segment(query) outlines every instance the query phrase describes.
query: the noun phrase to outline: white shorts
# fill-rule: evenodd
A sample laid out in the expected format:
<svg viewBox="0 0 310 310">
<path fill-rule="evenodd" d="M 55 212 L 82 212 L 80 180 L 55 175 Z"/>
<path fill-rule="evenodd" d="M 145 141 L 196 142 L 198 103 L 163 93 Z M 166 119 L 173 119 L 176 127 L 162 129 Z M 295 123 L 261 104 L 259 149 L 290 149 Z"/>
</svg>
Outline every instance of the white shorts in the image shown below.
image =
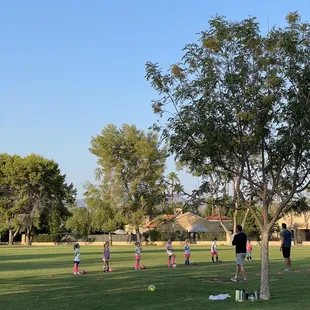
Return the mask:
<svg viewBox="0 0 310 310">
<path fill-rule="evenodd" d="M 174 255 L 174 254 L 171 250 L 167 250 L 167 254 L 169 257 Z"/>
</svg>

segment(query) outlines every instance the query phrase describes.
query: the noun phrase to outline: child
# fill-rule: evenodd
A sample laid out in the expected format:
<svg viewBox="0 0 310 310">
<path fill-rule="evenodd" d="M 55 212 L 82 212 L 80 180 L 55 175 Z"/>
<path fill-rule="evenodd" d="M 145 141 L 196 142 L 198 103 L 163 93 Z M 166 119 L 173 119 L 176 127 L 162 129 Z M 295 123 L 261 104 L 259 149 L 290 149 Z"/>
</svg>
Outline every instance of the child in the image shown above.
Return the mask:
<svg viewBox="0 0 310 310">
<path fill-rule="evenodd" d="M 216 241 L 217 243 L 217 238 L 214 238 L 211 246 L 211 252 L 212 262 L 215 263 L 214 258 L 215 255 L 216 257 L 216 261 L 218 264 L 218 255 L 217 246 Z"/>
<path fill-rule="evenodd" d="M 110 271 L 109 267 L 110 251 L 109 246 L 109 242 L 107 242 L 109 241 L 105 242 L 104 246 L 103 255 L 103 259 L 102 259 L 104 263 L 103 270 L 103 272 L 108 272 Z"/>
<path fill-rule="evenodd" d="M 166 246 L 166 250 L 168 257 L 168 268 L 172 267 L 171 266 L 171 257 L 172 259 L 172 265 L 176 264 L 175 263 L 175 259 L 176 257 L 174 253 L 173 254 L 172 243 L 170 239 L 167 242 Z"/>
<path fill-rule="evenodd" d="M 80 274 L 79 272 L 80 256 L 80 247 L 79 243 L 76 243 L 74 246 L 74 270 L 73 274 Z"/>
<path fill-rule="evenodd" d="M 185 265 L 190 265 L 189 259 L 190 257 L 190 242 L 188 238 L 187 240 L 186 238 L 184 247 L 185 253 Z"/>
<path fill-rule="evenodd" d="M 247 261 L 252 261 L 252 257 L 251 253 L 252 251 L 252 247 L 251 240 L 249 240 L 247 241 L 246 250 L 246 255 Z"/>
<path fill-rule="evenodd" d="M 135 270 L 141 269 L 140 268 L 140 264 L 141 252 L 142 248 L 140 243 L 139 242 L 135 242 L 135 259 L 136 261 L 135 266 Z"/>
</svg>

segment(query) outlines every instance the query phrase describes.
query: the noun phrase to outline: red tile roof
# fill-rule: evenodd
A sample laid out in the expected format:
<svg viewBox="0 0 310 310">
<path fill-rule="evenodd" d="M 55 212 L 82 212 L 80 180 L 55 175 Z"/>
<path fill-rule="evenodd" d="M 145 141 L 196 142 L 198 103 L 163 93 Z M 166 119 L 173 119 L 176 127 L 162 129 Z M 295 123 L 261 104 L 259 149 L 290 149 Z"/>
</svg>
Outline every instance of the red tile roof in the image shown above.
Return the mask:
<svg viewBox="0 0 310 310">
<path fill-rule="evenodd" d="M 218 215 L 213 215 L 211 216 L 207 216 L 206 219 L 212 221 L 220 221 L 220 216 Z M 221 216 L 222 220 L 230 220 L 230 218 L 226 216 Z"/>
<path fill-rule="evenodd" d="M 146 228 L 155 228 L 157 227 L 159 223 L 158 224 L 158 219 L 155 219 L 151 221 L 146 225 Z M 175 217 L 177 216 L 175 215 L 166 215 L 161 219 L 166 222 L 166 221 L 170 221 L 171 220 Z"/>
</svg>

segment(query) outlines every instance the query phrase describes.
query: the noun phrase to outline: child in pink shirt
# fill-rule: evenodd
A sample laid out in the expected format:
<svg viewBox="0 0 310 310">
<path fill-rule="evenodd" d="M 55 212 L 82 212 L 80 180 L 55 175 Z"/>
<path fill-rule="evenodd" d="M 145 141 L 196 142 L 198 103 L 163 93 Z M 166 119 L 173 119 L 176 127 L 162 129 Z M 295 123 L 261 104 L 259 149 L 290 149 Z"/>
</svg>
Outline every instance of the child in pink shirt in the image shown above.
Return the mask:
<svg viewBox="0 0 310 310">
<path fill-rule="evenodd" d="M 246 257 L 247 261 L 252 261 L 252 245 L 250 240 L 248 240 L 246 246 Z"/>
</svg>

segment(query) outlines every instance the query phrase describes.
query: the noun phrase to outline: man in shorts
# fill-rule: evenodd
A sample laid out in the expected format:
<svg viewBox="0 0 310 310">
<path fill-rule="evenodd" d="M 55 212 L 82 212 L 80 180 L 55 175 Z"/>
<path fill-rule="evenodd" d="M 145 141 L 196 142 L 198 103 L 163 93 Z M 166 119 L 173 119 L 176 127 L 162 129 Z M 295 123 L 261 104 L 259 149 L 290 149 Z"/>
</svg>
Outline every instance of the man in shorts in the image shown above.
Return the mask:
<svg viewBox="0 0 310 310">
<path fill-rule="evenodd" d="M 236 282 L 238 281 L 238 277 L 241 270 L 243 276 L 243 280 L 245 281 L 247 280 L 244 265 L 244 261 L 246 257 L 246 251 L 247 235 L 243 232 L 242 231 L 242 227 L 241 225 L 237 225 L 237 233 L 234 237 L 232 243 L 233 246 L 235 246 L 236 256 L 236 272 L 235 277 L 231 279 L 231 281 Z"/>
<path fill-rule="evenodd" d="M 280 251 L 282 251 L 283 257 L 285 260 L 286 269 L 283 271 L 292 271 L 290 254 L 291 252 L 291 242 L 292 236 L 291 232 L 287 229 L 287 225 L 284 223 L 282 223 L 282 229 L 283 229 L 281 233 L 281 246 Z"/>
</svg>

